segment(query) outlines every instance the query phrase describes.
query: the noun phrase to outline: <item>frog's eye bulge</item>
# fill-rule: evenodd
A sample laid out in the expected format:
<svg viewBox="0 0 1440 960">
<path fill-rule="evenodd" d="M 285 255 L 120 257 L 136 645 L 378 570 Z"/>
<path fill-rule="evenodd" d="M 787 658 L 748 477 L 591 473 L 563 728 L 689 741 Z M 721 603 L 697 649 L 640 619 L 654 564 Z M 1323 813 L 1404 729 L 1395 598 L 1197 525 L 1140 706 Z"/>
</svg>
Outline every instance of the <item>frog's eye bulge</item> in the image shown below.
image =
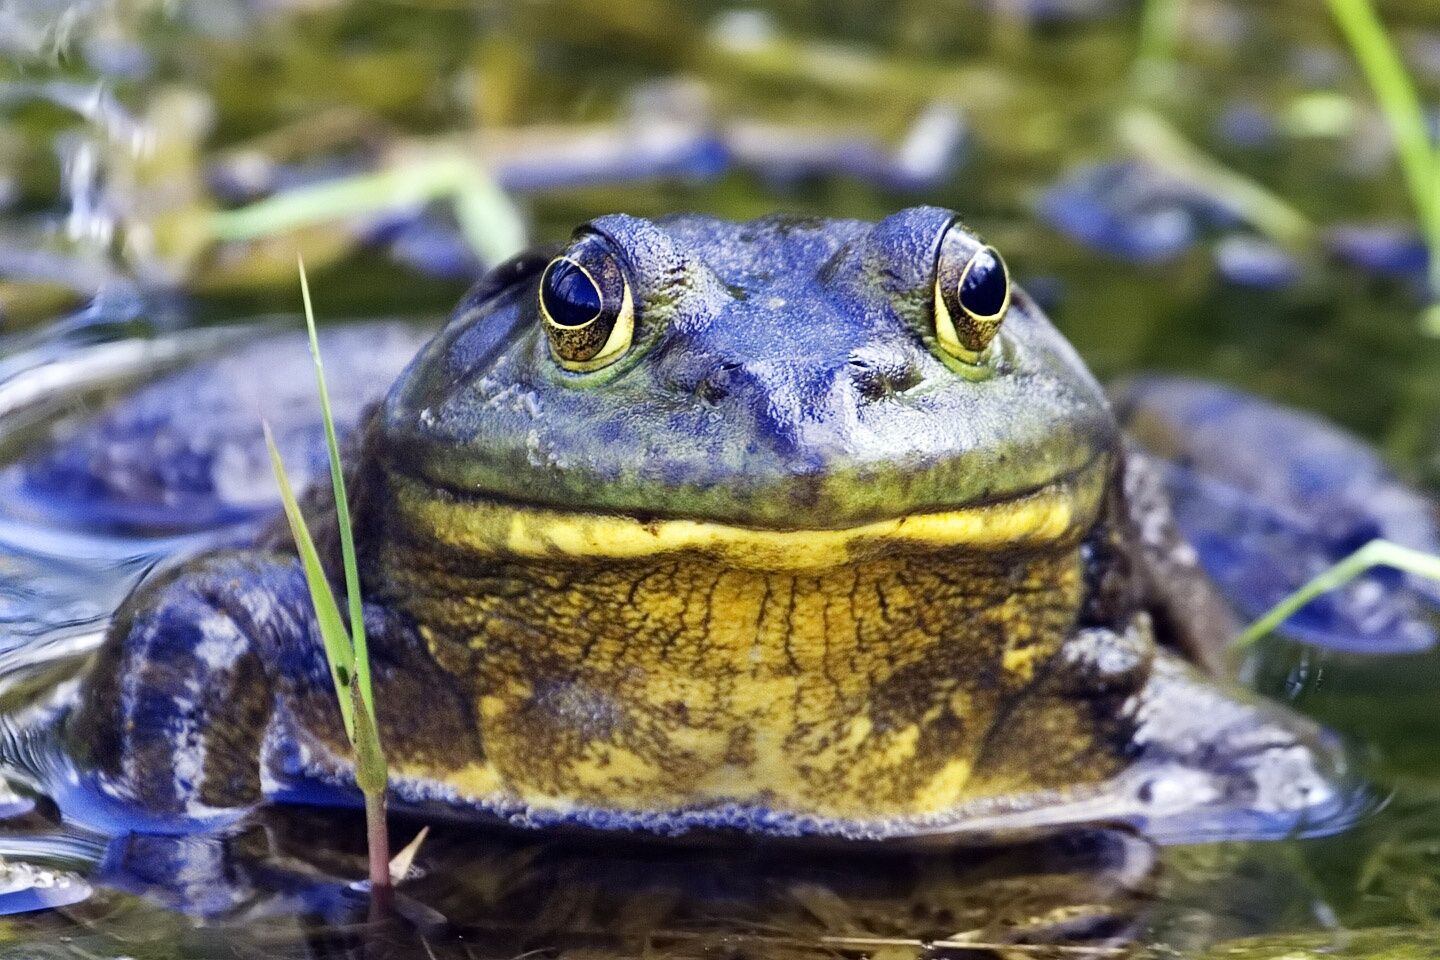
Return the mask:
<svg viewBox="0 0 1440 960">
<path fill-rule="evenodd" d="M 1011 286 L 1007 268 L 1000 254 L 992 247 L 982 245 L 959 225 L 951 225 L 941 242 L 936 264 L 934 301 L 935 335 L 940 346 L 952 357 L 970 363 L 981 362 L 1000 327 L 1011 301 Z"/>
<path fill-rule="evenodd" d="M 539 308 L 553 357 L 566 369 L 579 372 L 596 370 L 618 360 L 630 347 L 634 333 L 633 300 L 622 265 L 599 236 L 588 236 L 579 240 L 564 254 L 551 261 L 541 277 L 539 288 Z"/>
</svg>

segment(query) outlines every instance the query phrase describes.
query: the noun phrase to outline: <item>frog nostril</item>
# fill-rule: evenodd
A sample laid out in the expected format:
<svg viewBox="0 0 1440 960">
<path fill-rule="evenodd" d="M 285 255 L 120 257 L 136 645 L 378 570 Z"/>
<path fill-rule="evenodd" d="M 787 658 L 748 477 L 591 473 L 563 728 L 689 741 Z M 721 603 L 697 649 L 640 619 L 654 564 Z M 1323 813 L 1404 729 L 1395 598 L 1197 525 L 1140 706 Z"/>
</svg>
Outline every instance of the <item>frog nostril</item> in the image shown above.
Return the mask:
<svg viewBox="0 0 1440 960">
<path fill-rule="evenodd" d="M 915 364 L 907 364 L 892 380 L 892 388 L 897 392 L 907 391 L 917 386 L 924 380 L 924 376 L 919 366 Z"/>
<path fill-rule="evenodd" d="M 847 364 L 851 380 L 859 394 L 867 401 L 876 401 L 905 391 L 917 385 L 923 378 L 918 367 L 910 363 L 892 365 L 875 363 L 866 359 L 852 358 Z"/>
<path fill-rule="evenodd" d="M 696 395 L 704 402 L 712 405 L 720 402 L 729 396 L 729 388 L 714 378 L 710 377 L 700 381 L 695 391 Z"/>
<path fill-rule="evenodd" d="M 734 372 L 744 365 L 738 362 L 726 361 L 719 364 L 696 384 L 694 392 L 703 402 L 714 405 L 728 397 L 731 391 L 730 384 Z"/>
</svg>

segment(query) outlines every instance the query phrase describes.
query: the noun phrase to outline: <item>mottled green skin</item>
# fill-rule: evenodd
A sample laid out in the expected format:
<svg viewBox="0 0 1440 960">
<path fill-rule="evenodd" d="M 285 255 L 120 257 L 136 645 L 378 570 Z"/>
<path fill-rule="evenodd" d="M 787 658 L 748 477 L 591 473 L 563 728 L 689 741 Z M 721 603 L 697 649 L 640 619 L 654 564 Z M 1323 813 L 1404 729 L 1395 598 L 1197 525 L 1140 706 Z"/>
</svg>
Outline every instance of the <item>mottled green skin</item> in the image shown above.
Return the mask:
<svg viewBox="0 0 1440 960">
<path fill-rule="evenodd" d="M 749 526 L 828 528 L 1014 496 L 1044 485 L 1114 450 L 1118 433 L 1100 389 L 1072 349 L 1023 293 L 1017 295 L 999 335 L 993 362 L 960 374 L 935 346 L 933 313 L 936 252 L 953 212 L 919 207 L 877 223 L 776 218 L 740 224 L 703 217 L 677 217 L 655 223 L 624 216 L 601 217 L 587 227 L 610 238 L 627 265 L 637 305 L 635 346 L 616 364 L 592 373 L 570 374 L 551 358 L 531 284 L 514 282 L 493 301 L 474 296 L 418 358 L 384 405 L 385 454 L 390 462 L 439 486 L 563 508 L 713 520 Z M 515 265 L 516 274 L 544 267 L 544 256 Z"/>
</svg>

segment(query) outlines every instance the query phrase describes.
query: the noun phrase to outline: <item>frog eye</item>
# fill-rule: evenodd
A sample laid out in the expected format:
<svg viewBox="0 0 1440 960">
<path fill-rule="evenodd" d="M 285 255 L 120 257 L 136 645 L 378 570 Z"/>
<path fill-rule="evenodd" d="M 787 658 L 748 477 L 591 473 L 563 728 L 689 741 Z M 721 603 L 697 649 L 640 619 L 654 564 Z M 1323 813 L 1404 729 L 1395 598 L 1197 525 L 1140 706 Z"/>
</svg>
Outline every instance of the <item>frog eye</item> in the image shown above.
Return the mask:
<svg viewBox="0 0 1440 960">
<path fill-rule="evenodd" d="M 588 236 L 579 240 L 564 254 L 551 261 L 546 267 L 539 284 L 539 309 L 552 354 L 565 369 L 580 372 L 597 370 L 619 359 L 630 347 L 634 332 L 633 300 L 622 266 L 600 236 Z"/>
<path fill-rule="evenodd" d="M 992 247 L 980 244 L 963 228 L 951 226 L 942 241 L 937 260 L 934 298 L 935 336 L 941 347 L 951 356 L 969 363 L 981 362 L 998 331 L 1010 304 L 1011 287 L 1007 268 L 1001 255 Z"/>
</svg>

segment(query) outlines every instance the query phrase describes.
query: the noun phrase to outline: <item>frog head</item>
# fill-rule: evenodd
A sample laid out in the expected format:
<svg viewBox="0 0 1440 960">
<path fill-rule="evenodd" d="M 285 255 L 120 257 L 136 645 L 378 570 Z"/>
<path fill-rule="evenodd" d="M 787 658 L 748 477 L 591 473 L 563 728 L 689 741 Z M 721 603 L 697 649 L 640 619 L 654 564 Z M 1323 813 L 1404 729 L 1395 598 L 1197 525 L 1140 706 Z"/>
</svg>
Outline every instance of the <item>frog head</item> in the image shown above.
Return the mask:
<svg viewBox="0 0 1440 960">
<path fill-rule="evenodd" d="M 742 563 L 829 563 L 896 540 L 940 546 L 1048 539 L 1094 520 L 1097 484 L 1118 435 L 1101 390 L 1072 349 L 1011 279 L 1002 257 L 945 210 L 917 207 L 875 223 L 780 216 L 740 224 L 696 215 L 651 221 L 620 215 L 601 217 L 580 228 L 565 249 L 524 255 L 494 272 L 403 376 L 383 410 L 383 451 L 392 470 L 429 488 L 502 506 L 467 532 L 515 553 L 631 555 L 655 550 L 708 549 Z"/>
</svg>

